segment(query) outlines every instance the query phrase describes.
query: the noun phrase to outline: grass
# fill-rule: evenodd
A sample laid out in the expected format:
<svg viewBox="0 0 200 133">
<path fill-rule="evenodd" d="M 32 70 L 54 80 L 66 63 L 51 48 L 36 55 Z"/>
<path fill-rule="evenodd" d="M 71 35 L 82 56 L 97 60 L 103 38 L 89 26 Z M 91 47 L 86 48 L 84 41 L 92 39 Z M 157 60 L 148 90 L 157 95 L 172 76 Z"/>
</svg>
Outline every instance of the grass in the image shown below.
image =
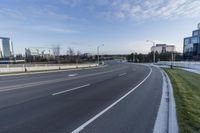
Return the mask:
<svg viewBox="0 0 200 133">
<path fill-rule="evenodd" d="M 180 133 L 200 133 L 200 75 L 190 72 L 188 72 L 180 69 L 176 69 L 162 68 L 166 71 L 170 78 L 173 86 L 176 103 L 177 114 L 179 127 Z"/>
</svg>

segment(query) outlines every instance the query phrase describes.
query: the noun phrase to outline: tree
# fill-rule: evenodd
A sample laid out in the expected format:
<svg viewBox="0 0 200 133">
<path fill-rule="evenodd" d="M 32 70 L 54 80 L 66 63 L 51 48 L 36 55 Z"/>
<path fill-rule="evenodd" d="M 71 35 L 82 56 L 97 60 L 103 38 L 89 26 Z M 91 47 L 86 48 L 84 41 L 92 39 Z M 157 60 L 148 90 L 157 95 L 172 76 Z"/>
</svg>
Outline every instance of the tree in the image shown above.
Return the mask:
<svg viewBox="0 0 200 133">
<path fill-rule="evenodd" d="M 60 49 L 61 49 L 59 44 L 54 46 L 53 45 L 52 49 L 55 59 L 57 63 L 60 63 Z"/>
<path fill-rule="evenodd" d="M 69 47 L 67 51 L 67 55 L 72 56 L 74 56 L 74 50 L 73 49 Z"/>
<path fill-rule="evenodd" d="M 56 45 L 55 47 L 54 45 L 52 49 L 54 56 L 59 56 L 60 54 L 60 45 Z"/>
<path fill-rule="evenodd" d="M 69 58 L 69 61 L 72 62 L 70 63 L 75 62 L 74 57 L 74 50 L 73 49 L 69 47 L 67 51 L 67 54 Z"/>
<path fill-rule="evenodd" d="M 79 62 L 81 53 L 78 49 L 77 51 L 76 60 L 77 65 Z"/>
</svg>

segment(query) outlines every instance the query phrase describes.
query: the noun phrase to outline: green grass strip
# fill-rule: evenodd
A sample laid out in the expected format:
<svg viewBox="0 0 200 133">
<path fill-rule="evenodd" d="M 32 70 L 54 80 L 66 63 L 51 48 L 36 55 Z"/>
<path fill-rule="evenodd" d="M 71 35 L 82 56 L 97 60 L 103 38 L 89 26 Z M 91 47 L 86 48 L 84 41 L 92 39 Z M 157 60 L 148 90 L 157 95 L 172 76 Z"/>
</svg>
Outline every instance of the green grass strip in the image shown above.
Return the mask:
<svg viewBox="0 0 200 133">
<path fill-rule="evenodd" d="M 170 78 L 173 86 L 176 103 L 176 107 L 178 119 L 179 129 L 181 133 L 200 133 L 200 74 L 197 74 L 179 69 L 176 69 L 162 68 L 166 71 Z"/>
</svg>

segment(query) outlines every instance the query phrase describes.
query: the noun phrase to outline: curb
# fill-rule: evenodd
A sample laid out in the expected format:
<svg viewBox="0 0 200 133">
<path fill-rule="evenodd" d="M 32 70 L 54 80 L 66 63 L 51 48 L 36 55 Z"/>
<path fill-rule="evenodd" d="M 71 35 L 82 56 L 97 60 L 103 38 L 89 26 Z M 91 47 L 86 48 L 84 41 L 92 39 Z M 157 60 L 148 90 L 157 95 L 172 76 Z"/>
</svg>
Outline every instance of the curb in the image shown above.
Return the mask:
<svg viewBox="0 0 200 133">
<path fill-rule="evenodd" d="M 165 71 L 158 68 L 161 71 L 163 79 L 163 89 L 161 101 L 157 116 L 156 121 L 154 127 L 153 133 L 178 133 L 178 126 L 176 112 L 176 107 L 175 100 L 174 98 L 172 85 L 170 80 L 166 72 Z"/>
<path fill-rule="evenodd" d="M 103 66 L 93 66 L 83 67 L 68 69 L 54 70 L 50 70 L 36 71 L 22 72 L 13 73 L 1 74 L 0 73 L 0 77 L 4 77 L 15 76 L 26 75 L 39 74 L 50 73 L 63 72 L 72 71 L 76 71 L 86 69 L 92 69 L 106 67 L 106 65 Z"/>
</svg>

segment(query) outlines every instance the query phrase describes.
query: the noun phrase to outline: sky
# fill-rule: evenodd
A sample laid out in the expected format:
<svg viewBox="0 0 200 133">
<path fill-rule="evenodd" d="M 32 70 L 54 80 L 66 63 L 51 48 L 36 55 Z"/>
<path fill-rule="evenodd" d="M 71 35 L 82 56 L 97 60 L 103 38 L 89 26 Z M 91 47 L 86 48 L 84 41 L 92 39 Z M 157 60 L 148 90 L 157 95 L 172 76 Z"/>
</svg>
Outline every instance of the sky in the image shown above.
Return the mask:
<svg viewBox="0 0 200 133">
<path fill-rule="evenodd" d="M 183 38 L 191 35 L 193 30 L 197 29 L 197 25 L 200 21 L 200 0 L 0 0 L 0 36 L 10 37 L 13 42 L 15 54 L 24 53 L 24 48 L 35 47 L 45 47 L 50 48 L 56 45 L 60 45 L 63 55 L 67 50 L 68 48 L 72 48 L 76 51 L 80 51 L 83 53 L 96 53 L 97 46 L 104 44 L 104 46 L 100 48 L 101 54 L 127 54 L 133 52 L 144 53 L 148 53 L 152 44 L 145 40 L 151 40 L 160 43 L 174 44 L 177 51 L 182 52 L 183 46 Z"/>
</svg>

